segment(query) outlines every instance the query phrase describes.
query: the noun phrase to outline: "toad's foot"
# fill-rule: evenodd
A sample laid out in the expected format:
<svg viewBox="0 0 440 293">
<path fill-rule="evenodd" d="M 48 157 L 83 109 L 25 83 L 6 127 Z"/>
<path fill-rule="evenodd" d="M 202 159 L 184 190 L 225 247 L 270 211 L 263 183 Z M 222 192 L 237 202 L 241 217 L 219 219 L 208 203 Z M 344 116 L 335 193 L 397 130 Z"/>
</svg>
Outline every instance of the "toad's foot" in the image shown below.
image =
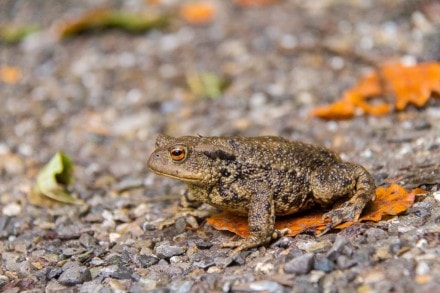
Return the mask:
<svg viewBox="0 0 440 293">
<path fill-rule="evenodd" d="M 333 228 L 342 223 L 350 221 L 351 222 L 357 222 L 363 210 L 363 206 L 357 205 L 353 205 L 353 203 L 349 201 L 350 202 L 346 202 L 339 207 L 328 212 L 323 215 L 323 220 L 329 219 L 330 221 L 326 226 L 324 230 L 318 234 L 319 236 L 325 234 Z"/>
<path fill-rule="evenodd" d="M 272 233 L 271 237 L 259 237 L 252 235 L 249 237 L 244 239 L 233 241 L 228 241 L 225 242 L 220 246 L 230 248 L 235 248 L 233 252 L 237 252 L 266 244 L 270 242 L 271 240 L 280 238 L 281 237 L 286 235 L 291 232 L 289 228 L 285 228 L 280 230 L 276 230 Z"/>
<path fill-rule="evenodd" d="M 259 238 L 251 235 L 247 238 L 235 241 L 227 241 L 225 242 L 220 246 L 230 248 L 235 248 L 230 255 L 230 257 L 234 258 L 243 250 L 249 249 L 255 247 L 268 243 L 271 239 L 271 237 L 263 238 Z"/>
</svg>

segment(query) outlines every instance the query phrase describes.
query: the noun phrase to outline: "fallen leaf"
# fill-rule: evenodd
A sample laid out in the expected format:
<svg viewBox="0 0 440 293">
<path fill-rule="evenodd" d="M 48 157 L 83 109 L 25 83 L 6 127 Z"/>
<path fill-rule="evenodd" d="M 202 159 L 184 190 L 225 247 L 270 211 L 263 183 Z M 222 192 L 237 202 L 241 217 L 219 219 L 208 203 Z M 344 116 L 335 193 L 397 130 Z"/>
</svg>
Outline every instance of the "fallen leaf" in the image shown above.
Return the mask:
<svg viewBox="0 0 440 293">
<path fill-rule="evenodd" d="M 229 81 L 225 78 L 210 72 L 204 72 L 200 73 L 186 74 L 186 81 L 189 88 L 192 94 L 198 97 L 207 97 L 213 99 L 221 96 L 224 90 L 229 85 Z"/>
<path fill-rule="evenodd" d="M 30 194 L 29 199 L 32 204 L 40 206 L 51 206 L 56 203 L 83 204 L 82 200 L 73 197 L 65 190 L 73 181 L 73 163 L 71 159 L 61 152 L 57 152 L 45 166 L 40 171 L 37 176 L 36 184 Z"/>
<path fill-rule="evenodd" d="M 399 111 L 403 110 L 410 104 L 420 107 L 424 106 L 432 95 L 434 93 L 440 94 L 440 63 L 432 62 L 428 62 L 411 66 L 407 66 L 399 63 L 385 64 L 379 69 L 384 84 L 382 87 L 378 73 L 372 73 L 363 78 L 359 83 L 352 88 L 348 90 L 342 95 L 341 99 L 327 106 L 316 107 L 311 113 L 312 116 L 319 117 L 325 119 L 350 119 L 358 113 L 374 115 L 383 115 L 388 113 L 395 109 Z M 369 103 L 368 100 L 379 97 L 383 97 L 386 95 L 391 95 L 395 97 L 393 105 L 387 102 L 381 102 L 377 104 Z"/>
<path fill-rule="evenodd" d="M 0 26 L 0 41 L 3 42 L 10 44 L 16 43 L 20 41 L 29 35 L 37 31 L 38 31 L 38 26 L 33 25 L 27 26 L 9 26 L 4 25 Z"/>
<path fill-rule="evenodd" d="M 387 188 L 380 187 L 376 189 L 376 198 L 365 209 L 359 221 L 379 221 L 389 216 L 395 216 L 405 211 L 412 206 L 416 195 L 426 194 L 426 191 L 418 188 L 413 190 L 409 193 L 402 187 L 396 184 L 393 184 Z M 308 230 L 317 233 L 325 229 L 327 223 L 322 220 L 324 211 L 310 211 L 310 212 L 284 217 L 279 217 L 276 219 L 275 228 L 281 230 L 287 228 L 291 231 L 286 236 L 294 236 Z M 222 212 L 212 216 L 207 219 L 208 223 L 218 230 L 226 230 L 234 233 L 242 237 L 248 237 L 249 235 L 247 218 L 239 216 L 226 212 Z M 351 226 L 355 222 L 345 222 L 334 228 L 341 229 Z"/>
<path fill-rule="evenodd" d="M 195 2 L 191 3 L 183 4 L 180 9 L 179 13 L 182 19 L 190 23 L 195 24 L 204 24 L 212 21 L 215 15 L 215 8 L 212 3 L 208 2 Z"/>
<path fill-rule="evenodd" d="M 118 28 L 129 32 L 138 33 L 157 28 L 161 28 L 167 25 L 169 21 L 168 17 L 163 15 L 143 13 L 134 13 L 118 10 L 113 10 L 105 8 L 97 8 L 85 12 L 76 18 L 61 21 L 55 24 L 55 33 L 61 38 L 65 38 L 84 32 L 92 30 L 110 28 Z"/>
<path fill-rule="evenodd" d="M 21 76 L 21 72 L 19 68 L 11 66 L 3 66 L 5 67 L 0 67 L 0 81 L 1 81 L 8 84 L 15 84 L 20 80 Z"/>
</svg>

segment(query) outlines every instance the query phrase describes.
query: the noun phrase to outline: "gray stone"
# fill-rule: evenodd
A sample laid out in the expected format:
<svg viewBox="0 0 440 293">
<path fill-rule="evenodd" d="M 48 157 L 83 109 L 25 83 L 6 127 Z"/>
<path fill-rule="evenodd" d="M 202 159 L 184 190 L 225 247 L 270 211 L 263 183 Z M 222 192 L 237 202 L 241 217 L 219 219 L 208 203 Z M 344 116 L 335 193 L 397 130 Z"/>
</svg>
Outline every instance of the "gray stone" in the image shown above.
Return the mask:
<svg viewBox="0 0 440 293">
<path fill-rule="evenodd" d="M 81 284 L 87 281 L 91 281 L 91 274 L 89 269 L 83 266 L 73 266 L 68 268 L 62 273 L 58 279 L 59 283 L 63 285 L 72 286 L 72 285 Z"/>
<path fill-rule="evenodd" d="M 312 267 L 316 270 L 319 270 L 327 273 L 332 271 L 333 270 L 335 266 L 334 262 L 330 261 L 328 258 L 323 258 L 315 260 L 314 267 Z"/>
<path fill-rule="evenodd" d="M 327 258 L 330 260 L 336 260 L 336 259 L 342 252 L 344 248 L 348 242 L 347 241 L 343 236 L 339 235 L 336 238 L 334 243 L 332 247 L 328 252 L 327 254 Z"/>
<path fill-rule="evenodd" d="M 253 282 L 249 284 L 249 289 L 254 292 L 282 292 L 283 290 L 283 286 L 278 283 L 274 281 L 266 280 L 263 280 L 259 281 Z"/>
<path fill-rule="evenodd" d="M 150 266 L 155 264 L 158 263 L 159 260 L 160 259 L 155 256 L 151 255 L 140 255 L 138 258 L 138 260 L 141 266 L 144 268 L 150 267 Z"/>
<path fill-rule="evenodd" d="M 308 253 L 303 255 L 302 255 L 295 258 L 286 263 L 284 267 L 284 271 L 287 273 L 304 274 L 306 274 L 312 269 L 314 260 L 314 254 L 312 253 Z"/>
<path fill-rule="evenodd" d="M 214 265 L 216 265 L 215 264 L 214 260 L 208 257 L 204 257 L 206 258 L 203 258 L 199 261 L 192 263 L 195 264 L 193 265 L 202 269 L 205 269 Z"/>
<path fill-rule="evenodd" d="M 160 258 L 170 258 L 170 257 L 183 254 L 185 251 L 182 247 L 175 245 L 163 244 L 161 244 L 156 247 L 155 246 L 155 251 L 156 255 Z"/>
</svg>

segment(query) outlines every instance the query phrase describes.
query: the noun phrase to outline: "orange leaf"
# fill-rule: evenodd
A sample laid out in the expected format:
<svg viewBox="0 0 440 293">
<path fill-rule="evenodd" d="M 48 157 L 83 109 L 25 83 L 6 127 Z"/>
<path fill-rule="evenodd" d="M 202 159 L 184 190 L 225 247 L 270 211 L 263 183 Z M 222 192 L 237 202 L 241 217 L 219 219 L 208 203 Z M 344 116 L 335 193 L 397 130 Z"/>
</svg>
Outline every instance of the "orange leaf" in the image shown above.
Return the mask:
<svg viewBox="0 0 440 293">
<path fill-rule="evenodd" d="M 424 106 L 434 91 L 440 94 L 440 63 L 433 62 L 419 64 L 412 66 L 406 66 L 402 64 L 385 64 L 380 69 L 384 84 L 384 88 L 382 88 L 377 73 L 372 73 L 365 77 L 356 85 L 345 92 L 339 100 L 330 105 L 318 107 L 311 111 L 311 115 L 325 119 L 345 119 L 352 118 L 355 114 L 357 109 L 366 114 L 377 115 L 383 115 L 389 113 L 393 107 L 399 111 L 405 109 L 408 104 L 412 104 L 418 107 Z M 394 105 L 384 102 L 374 105 L 366 101 L 372 97 L 385 95 L 390 94 L 395 96 Z"/>
<path fill-rule="evenodd" d="M 202 24 L 207 23 L 213 20 L 215 13 L 215 8 L 211 3 L 207 2 L 198 2 L 194 3 L 190 3 L 182 5 L 180 12 L 180 16 L 186 21 L 193 24 Z"/>
<path fill-rule="evenodd" d="M 15 67 L 9 66 L 3 66 L 5 67 L 0 67 L 0 81 L 3 81 L 4 83 L 13 84 L 17 83 L 18 81 L 21 77 L 21 73 L 20 69 Z"/>
<path fill-rule="evenodd" d="M 426 193 L 426 191 L 418 188 L 413 190 L 408 194 L 405 189 L 399 185 L 393 183 L 389 188 L 380 187 L 376 189 L 376 197 L 374 201 L 367 207 L 363 215 L 360 219 L 360 221 L 379 221 L 385 216 L 389 215 L 393 216 L 405 211 L 413 204 L 416 195 Z"/>
<path fill-rule="evenodd" d="M 415 189 L 409 193 L 402 187 L 396 184 L 392 184 L 389 188 L 380 187 L 376 189 L 376 199 L 368 205 L 365 210 L 359 221 L 379 221 L 387 216 L 394 216 L 407 210 L 413 203 L 416 195 L 423 194 L 427 192 L 421 189 Z M 310 211 L 312 212 L 298 214 L 290 216 L 276 218 L 275 228 L 280 230 L 287 228 L 291 231 L 286 236 L 294 236 L 307 230 L 310 230 L 316 233 L 321 231 L 326 228 L 326 223 L 322 219 L 324 211 Z M 242 237 L 248 237 L 250 234 L 248 228 L 247 218 L 238 216 L 227 212 L 222 212 L 212 216 L 207 219 L 208 223 L 218 230 L 228 230 Z M 339 225 L 335 228 L 342 229 L 351 226 L 355 222 L 347 222 Z"/>
</svg>

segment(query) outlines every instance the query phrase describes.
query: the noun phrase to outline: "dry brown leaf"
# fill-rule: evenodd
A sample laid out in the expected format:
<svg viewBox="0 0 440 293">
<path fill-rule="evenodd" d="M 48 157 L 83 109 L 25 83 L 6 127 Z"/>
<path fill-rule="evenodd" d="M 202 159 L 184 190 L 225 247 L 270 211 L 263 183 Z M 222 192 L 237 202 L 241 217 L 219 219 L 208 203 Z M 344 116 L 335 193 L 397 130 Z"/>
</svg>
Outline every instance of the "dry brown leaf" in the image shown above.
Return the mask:
<svg viewBox="0 0 440 293">
<path fill-rule="evenodd" d="M 344 93 L 341 99 L 327 106 L 316 107 L 311 113 L 312 116 L 319 117 L 325 119 L 349 119 L 356 115 L 358 111 L 364 114 L 377 115 L 383 115 L 389 113 L 394 108 L 399 111 L 403 110 L 410 104 L 420 107 L 425 105 L 433 93 L 440 93 L 440 63 L 432 62 L 428 62 L 411 66 L 407 66 L 399 63 L 387 64 L 383 65 L 380 69 L 380 73 L 383 79 L 384 87 L 382 87 L 377 73 L 372 73 L 363 78 L 358 84 Z M 393 105 L 386 102 L 382 102 L 378 104 L 369 103 L 368 100 L 374 97 L 383 96 L 388 94 L 393 95 L 395 100 Z"/>
<path fill-rule="evenodd" d="M 183 4 L 180 9 L 179 13 L 182 18 L 189 23 L 196 24 L 203 24 L 211 22 L 215 16 L 215 8 L 213 4 L 209 2 L 198 2 Z"/>
<path fill-rule="evenodd" d="M 396 184 L 392 184 L 389 188 L 380 187 L 376 189 L 376 199 L 368 205 L 365 210 L 359 221 L 379 221 L 388 216 L 393 216 L 402 213 L 412 206 L 416 195 L 423 194 L 427 192 L 417 188 L 408 193 L 404 188 Z M 327 223 L 322 220 L 324 211 L 311 211 L 311 212 L 299 214 L 291 216 L 277 218 L 275 225 L 275 229 L 282 229 L 287 228 L 291 231 L 286 236 L 294 236 L 307 230 L 317 233 L 325 229 Z M 208 217 L 207 222 L 213 226 L 216 230 L 226 230 L 234 233 L 242 237 L 248 237 L 249 235 L 247 218 L 238 216 L 227 212 L 224 212 Z M 339 225 L 335 228 L 342 229 L 351 226 L 355 222 L 347 222 Z"/>
<path fill-rule="evenodd" d="M 106 8 L 96 8 L 87 11 L 77 17 L 57 22 L 54 27 L 56 35 L 60 38 L 66 38 L 90 30 L 108 28 L 118 28 L 127 31 L 137 33 L 146 31 L 150 29 L 161 28 L 167 25 L 169 20 L 167 16 L 161 15 L 142 13 L 135 13 L 119 10 L 114 10 Z"/>
</svg>

